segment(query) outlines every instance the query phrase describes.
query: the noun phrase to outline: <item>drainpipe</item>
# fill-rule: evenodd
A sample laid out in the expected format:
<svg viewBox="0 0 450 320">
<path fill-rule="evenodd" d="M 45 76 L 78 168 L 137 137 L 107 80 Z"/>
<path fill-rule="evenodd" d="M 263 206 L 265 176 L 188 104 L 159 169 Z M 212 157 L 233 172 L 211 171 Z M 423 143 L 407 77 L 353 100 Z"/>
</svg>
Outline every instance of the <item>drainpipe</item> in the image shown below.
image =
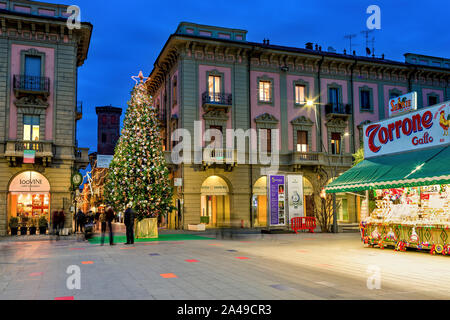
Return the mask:
<svg viewBox="0 0 450 320">
<path fill-rule="evenodd" d="M 352 140 L 351 147 L 351 153 L 354 153 L 355 151 L 355 145 L 354 132 L 355 120 L 354 116 L 355 112 L 354 105 L 354 80 L 353 82 L 354 69 L 357 63 L 357 62 L 356 58 L 354 62 L 351 66 L 351 76 L 350 80 L 351 90 L 351 96 L 352 112 L 351 116 L 352 118 L 351 129 L 351 133 L 349 139 L 350 140 L 351 139 Z"/>
<path fill-rule="evenodd" d="M 323 142 L 322 128 L 321 121 L 321 107 L 320 109 L 321 103 L 321 67 L 323 63 L 325 57 L 326 56 L 322 55 L 322 59 L 319 61 L 318 70 L 318 104 L 317 104 L 319 107 L 319 115 L 318 120 L 319 118 L 319 123 L 316 123 L 316 125 L 319 129 L 319 136 L 320 140 L 319 147 L 321 152 L 325 151 L 326 150 L 322 150 Z M 316 112 L 317 115 L 317 109 L 315 112 Z"/>
<path fill-rule="evenodd" d="M 249 209 L 250 207 L 250 228 L 253 228 L 254 224 L 253 219 L 253 205 L 252 207 L 253 194 L 252 190 L 253 186 L 253 166 L 251 152 L 251 142 L 252 144 L 251 134 L 250 134 L 248 147 L 249 145 L 249 162 L 250 170 L 249 174 L 250 178 L 249 182 L 250 198 Z M 249 129 L 252 129 L 251 108 L 251 56 L 254 51 L 254 47 L 253 46 L 250 52 L 248 52 L 247 61 L 248 83 L 248 109 L 249 125 Z"/>
</svg>

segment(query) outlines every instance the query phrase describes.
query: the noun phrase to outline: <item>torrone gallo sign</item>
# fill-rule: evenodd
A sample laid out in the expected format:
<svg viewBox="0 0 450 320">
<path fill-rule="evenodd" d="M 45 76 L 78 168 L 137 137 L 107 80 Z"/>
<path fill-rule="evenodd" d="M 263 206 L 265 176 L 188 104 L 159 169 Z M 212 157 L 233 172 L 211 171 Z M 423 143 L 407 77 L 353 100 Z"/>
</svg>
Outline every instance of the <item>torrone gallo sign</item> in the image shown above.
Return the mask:
<svg viewBox="0 0 450 320">
<path fill-rule="evenodd" d="M 365 158 L 375 157 L 384 155 L 394 153 L 446 144 L 450 143 L 450 140 L 448 131 L 450 123 L 450 101 L 417 111 L 364 126 L 364 146 Z"/>
</svg>

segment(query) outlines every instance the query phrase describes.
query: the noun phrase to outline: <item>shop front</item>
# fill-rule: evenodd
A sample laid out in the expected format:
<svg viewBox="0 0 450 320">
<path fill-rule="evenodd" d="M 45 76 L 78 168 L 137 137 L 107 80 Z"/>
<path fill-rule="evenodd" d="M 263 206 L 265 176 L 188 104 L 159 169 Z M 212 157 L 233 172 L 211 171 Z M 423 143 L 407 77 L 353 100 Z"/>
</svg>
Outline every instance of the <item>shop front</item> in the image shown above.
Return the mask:
<svg viewBox="0 0 450 320">
<path fill-rule="evenodd" d="M 49 181 L 40 173 L 32 171 L 25 171 L 15 176 L 10 183 L 8 191 L 8 207 L 7 218 L 8 222 L 15 221 L 17 221 L 22 233 L 32 228 L 37 228 L 39 225 L 39 220 L 43 220 L 50 221 L 50 198 L 51 198 Z"/>
<path fill-rule="evenodd" d="M 230 199 L 228 186 L 224 179 L 218 176 L 209 176 L 203 183 L 201 189 L 201 213 L 200 222 L 206 224 L 207 227 L 223 227 L 230 226 Z"/>
<path fill-rule="evenodd" d="M 353 192 L 365 191 L 363 206 L 361 213 L 361 238 L 365 244 L 382 248 L 390 247 L 403 251 L 409 248 L 428 250 L 433 254 L 450 254 L 450 140 L 447 132 L 448 128 L 442 120 L 449 121 L 450 102 L 446 102 L 432 107 L 365 126 L 365 138 L 364 142 L 366 159 L 340 176 L 326 187 L 326 193 Z"/>
</svg>

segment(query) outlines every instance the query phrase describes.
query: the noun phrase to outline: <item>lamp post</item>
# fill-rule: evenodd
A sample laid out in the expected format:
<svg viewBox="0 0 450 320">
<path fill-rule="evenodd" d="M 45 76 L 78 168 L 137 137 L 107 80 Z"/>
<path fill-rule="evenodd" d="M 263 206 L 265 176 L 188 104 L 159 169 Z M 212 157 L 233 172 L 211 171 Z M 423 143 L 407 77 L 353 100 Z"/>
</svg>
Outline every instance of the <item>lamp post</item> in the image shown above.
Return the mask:
<svg viewBox="0 0 450 320">
<path fill-rule="evenodd" d="M 332 194 L 333 208 L 333 225 L 332 230 L 333 228 L 333 233 L 338 233 L 337 220 L 336 201 L 336 197 L 335 193 Z M 309 107 L 313 107 L 314 109 L 315 116 L 316 122 L 316 126 L 322 125 L 318 123 L 317 112 L 317 111 L 315 106 L 319 104 L 314 102 L 314 100 L 307 100 L 306 105 Z M 327 154 L 329 149 L 325 149 L 323 142 L 322 137 L 320 137 L 321 146 L 324 151 L 327 150 Z M 339 146 L 339 152 L 340 160 L 342 160 L 342 153 L 341 146 Z M 337 174 L 337 164 L 336 166 L 334 176 L 338 175 Z M 344 137 L 348 136 L 349 134 L 348 132 L 344 132 Z M 329 166 L 331 166 L 329 157 L 327 157 Z"/>
</svg>

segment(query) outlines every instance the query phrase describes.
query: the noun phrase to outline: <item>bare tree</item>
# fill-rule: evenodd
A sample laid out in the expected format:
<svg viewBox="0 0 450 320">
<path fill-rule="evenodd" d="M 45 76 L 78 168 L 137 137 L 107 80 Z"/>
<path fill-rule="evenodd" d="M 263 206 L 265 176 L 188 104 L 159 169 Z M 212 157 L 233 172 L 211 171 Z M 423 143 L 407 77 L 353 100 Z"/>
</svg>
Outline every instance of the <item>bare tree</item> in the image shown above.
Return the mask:
<svg viewBox="0 0 450 320">
<path fill-rule="evenodd" d="M 322 231 L 327 233 L 332 232 L 333 220 L 333 198 L 332 194 L 326 194 L 324 190 L 325 186 L 329 183 L 330 173 L 323 169 L 319 169 L 317 173 L 317 179 L 312 180 L 313 188 L 313 211 L 318 223 L 320 226 Z M 336 203 L 336 210 L 338 211 L 340 203 Z"/>
</svg>

